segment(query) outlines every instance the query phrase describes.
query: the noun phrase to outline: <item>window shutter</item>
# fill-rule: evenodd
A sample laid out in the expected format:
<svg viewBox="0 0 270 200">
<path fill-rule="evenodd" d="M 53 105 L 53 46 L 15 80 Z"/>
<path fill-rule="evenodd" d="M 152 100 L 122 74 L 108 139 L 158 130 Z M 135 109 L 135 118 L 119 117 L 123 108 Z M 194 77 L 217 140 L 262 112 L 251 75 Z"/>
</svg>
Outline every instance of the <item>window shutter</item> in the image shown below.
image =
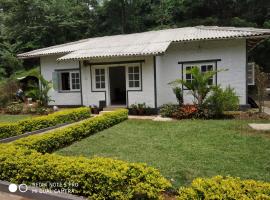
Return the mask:
<svg viewBox="0 0 270 200">
<path fill-rule="evenodd" d="M 248 85 L 255 85 L 255 63 L 248 63 L 247 70 L 247 81 Z"/>
<path fill-rule="evenodd" d="M 53 88 L 54 90 L 58 91 L 59 89 L 59 73 L 57 72 L 53 72 L 52 76 Z"/>
</svg>

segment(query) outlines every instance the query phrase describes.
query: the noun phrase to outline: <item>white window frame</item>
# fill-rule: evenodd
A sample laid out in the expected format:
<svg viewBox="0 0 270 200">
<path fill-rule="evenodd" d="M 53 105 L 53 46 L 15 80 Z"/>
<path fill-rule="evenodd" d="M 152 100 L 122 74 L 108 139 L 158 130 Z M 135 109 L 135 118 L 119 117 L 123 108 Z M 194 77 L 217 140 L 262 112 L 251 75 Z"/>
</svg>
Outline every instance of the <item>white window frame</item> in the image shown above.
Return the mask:
<svg viewBox="0 0 270 200">
<path fill-rule="evenodd" d="M 198 67 L 202 73 L 202 66 L 210 66 L 211 64 L 213 72 L 215 69 L 215 62 L 203 62 L 201 63 L 187 63 L 183 64 L 183 79 L 186 80 L 187 80 L 186 77 L 187 73 L 187 69 L 189 66 L 191 70 L 194 67 Z M 216 76 L 215 74 L 212 78 L 212 84 L 210 85 L 215 85 L 215 81 L 214 81 L 216 77 Z M 193 78 L 191 74 L 191 78 L 188 80 L 191 80 L 192 82 Z M 209 71 L 208 69 L 207 71 Z"/>
<path fill-rule="evenodd" d="M 94 81 L 93 82 L 93 86 L 94 86 L 93 88 L 98 91 L 103 91 L 107 89 L 107 73 L 106 75 L 107 71 L 107 67 L 102 66 L 100 67 L 95 67 L 93 68 L 93 72 L 92 76 Z M 100 80 L 102 79 L 99 80 L 100 84 L 103 82 L 104 82 L 104 88 L 100 88 L 102 87 L 98 88 L 96 87 L 97 85 L 97 79 L 96 70 L 101 70 L 103 69 L 104 71 L 104 81 Z M 101 79 L 101 75 L 97 75 L 100 77 Z"/>
<path fill-rule="evenodd" d="M 247 65 L 247 78 L 246 76 L 247 80 L 247 84 L 250 85 L 255 85 L 255 63 L 253 62 L 249 63 Z M 251 73 L 252 79 L 250 82 L 248 77 L 249 75 L 249 71 L 250 69 L 248 68 L 251 68 Z"/>
<path fill-rule="evenodd" d="M 142 87 L 142 77 L 141 66 L 138 64 L 134 64 L 130 65 L 127 65 L 126 76 L 127 77 L 126 80 L 127 80 L 126 84 L 128 89 L 131 90 L 140 90 Z M 138 73 L 134 73 L 134 70 L 133 73 L 132 73 L 129 72 L 130 67 L 131 68 L 133 68 L 136 67 L 138 68 Z M 134 86 L 130 87 L 130 83 L 132 80 L 134 85 L 137 81 L 139 82 L 139 86 L 137 87 Z M 140 76 L 139 77 L 139 79 L 135 79 L 131 80 L 130 78 L 131 73 L 133 75 L 133 79 L 135 76 L 136 75 Z"/>
<path fill-rule="evenodd" d="M 73 92 L 80 91 L 81 89 L 81 82 L 80 78 L 81 79 L 79 70 L 62 70 L 64 71 L 60 71 L 58 72 L 59 76 L 58 75 L 59 79 L 59 91 L 62 92 Z M 62 81 L 61 74 L 64 73 L 69 73 L 69 83 L 70 89 L 68 90 L 63 90 L 62 87 Z M 79 76 L 79 89 L 73 89 L 72 80 L 72 74 L 78 74 Z"/>
</svg>

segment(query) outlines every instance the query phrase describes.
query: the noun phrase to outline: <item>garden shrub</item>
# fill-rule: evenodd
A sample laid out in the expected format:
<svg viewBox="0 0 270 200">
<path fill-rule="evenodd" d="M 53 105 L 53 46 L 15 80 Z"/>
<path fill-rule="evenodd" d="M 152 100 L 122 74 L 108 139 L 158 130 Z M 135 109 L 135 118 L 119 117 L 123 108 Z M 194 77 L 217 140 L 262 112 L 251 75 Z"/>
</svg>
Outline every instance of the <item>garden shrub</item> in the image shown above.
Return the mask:
<svg viewBox="0 0 270 200">
<path fill-rule="evenodd" d="M 6 113 L 11 114 L 18 114 L 22 112 L 23 110 L 23 103 L 13 103 L 9 105 L 8 105 L 5 110 Z"/>
<path fill-rule="evenodd" d="M 180 105 L 170 104 L 165 104 L 161 106 L 160 111 L 160 115 L 163 117 L 169 117 L 177 119 L 186 119 L 195 118 L 197 117 L 198 109 L 195 105 L 189 105 L 189 104 L 178 106 Z"/>
<path fill-rule="evenodd" d="M 175 115 L 179 110 L 179 105 L 173 104 L 165 104 L 160 107 L 160 111 L 159 112 L 162 117 L 171 117 L 175 116 Z"/>
<path fill-rule="evenodd" d="M 239 99 L 235 92 L 233 88 L 227 87 L 224 89 L 223 89 L 219 86 L 218 86 L 214 88 L 211 95 L 207 98 L 206 103 L 210 113 L 215 116 L 220 116 L 224 114 L 224 111 L 234 111 L 239 109 Z"/>
<path fill-rule="evenodd" d="M 128 111 L 125 109 L 121 109 L 116 111 L 103 114 L 103 115 L 88 119 L 80 123 L 72 125 L 66 128 L 52 131 L 43 135 L 34 135 L 19 139 L 14 142 L 14 144 L 36 150 L 42 153 L 49 153 L 66 146 L 72 143 L 88 136 L 95 133 L 110 127 L 127 119 L 128 115 Z"/>
<path fill-rule="evenodd" d="M 90 117 L 90 112 L 89 108 L 85 107 L 80 108 L 72 109 L 67 110 L 59 111 L 55 113 L 44 116 L 27 119 L 23 120 L 13 123 L 8 123 L 0 124 L 0 138 L 4 138 L 19 135 L 24 133 L 33 131 L 53 126 L 60 124 L 78 121 Z"/>
<path fill-rule="evenodd" d="M 31 186 L 34 183 L 46 183 L 50 182 L 55 183 L 74 183 L 78 185 L 71 188 L 67 185 L 63 184 L 60 188 L 56 186 L 48 189 L 74 189 L 73 194 L 82 195 L 90 198 L 91 199 L 120 199 L 124 200 L 129 199 L 158 199 L 163 191 L 172 185 L 155 169 L 144 164 L 128 163 L 123 161 L 106 158 L 96 158 L 88 159 L 84 157 L 66 157 L 53 154 L 48 154 L 42 155 L 41 153 L 14 145 L 9 144 L 1 146 L 0 157 L 0 179 L 19 184 L 24 183 Z"/>
<path fill-rule="evenodd" d="M 0 145 L 0 180 L 4 180 L 15 183 L 24 183 L 31 186 L 35 183 L 74 183 L 78 185 L 71 188 L 67 185 L 55 186 L 48 189 L 74 189 L 72 193 L 78 195 L 86 196 L 90 199 L 160 199 L 163 191 L 172 186 L 170 182 L 163 177 L 157 170 L 144 164 L 136 163 L 132 163 L 106 158 L 97 158 L 88 159 L 84 157 L 66 157 L 48 153 L 89 135 L 114 125 L 126 119 L 128 115 L 128 111 L 124 109 L 123 109 L 92 118 L 66 128 L 40 135 L 29 136 L 8 144 L 4 144 Z"/>
<path fill-rule="evenodd" d="M 20 126 L 16 123 L 0 123 L 0 139 L 7 138 L 13 136 L 22 134 L 21 126 Z"/>
<path fill-rule="evenodd" d="M 139 104 L 134 104 L 130 105 L 129 110 L 129 114 L 132 115 L 151 115 L 156 114 L 156 113 L 155 109 L 152 108 L 146 105 L 146 103 L 137 103 Z"/>
<path fill-rule="evenodd" d="M 251 200 L 255 199 L 259 200 L 263 200 L 270 199 L 270 183 L 252 180 L 242 180 L 239 178 L 227 177 L 218 176 L 211 178 L 198 178 L 193 181 L 190 187 L 180 188 L 178 200 L 196 199 L 231 200 L 236 200 L 240 199 Z"/>
</svg>

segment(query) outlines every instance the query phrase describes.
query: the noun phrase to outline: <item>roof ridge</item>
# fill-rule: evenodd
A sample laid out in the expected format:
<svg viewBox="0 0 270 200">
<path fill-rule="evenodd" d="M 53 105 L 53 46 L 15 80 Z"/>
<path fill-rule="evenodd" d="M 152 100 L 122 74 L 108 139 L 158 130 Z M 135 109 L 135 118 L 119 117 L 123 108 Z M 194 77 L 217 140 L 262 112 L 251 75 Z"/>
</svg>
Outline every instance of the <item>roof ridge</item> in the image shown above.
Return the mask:
<svg viewBox="0 0 270 200">
<path fill-rule="evenodd" d="M 234 32 L 238 31 L 255 32 L 269 32 L 270 30 L 270 29 L 259 28 L 249 27 L 241 27 L 225 26 L 226 27 L 218 26 L 210 26 L 198 25 L 200 26 L 195 26 L 195 28 L 200 29 L 209 30 L 226 31 L 234 31 Z"/>
</svg>

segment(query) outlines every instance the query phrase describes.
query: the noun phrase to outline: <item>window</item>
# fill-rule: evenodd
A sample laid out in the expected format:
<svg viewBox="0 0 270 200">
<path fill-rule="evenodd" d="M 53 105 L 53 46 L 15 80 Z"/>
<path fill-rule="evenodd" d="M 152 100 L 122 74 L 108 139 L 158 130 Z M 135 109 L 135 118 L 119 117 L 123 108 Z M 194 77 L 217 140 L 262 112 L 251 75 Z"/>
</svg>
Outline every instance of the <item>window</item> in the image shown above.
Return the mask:
<svg viewBox="0 0 270 200">
<path fill-rule="evenodd" d="M 129 67 L 128 68 L 128 83 L 130 88 L 139 88 L 141 84 L 140 83 L 140 67 L 138 66 L 131 66 Z"/>
<path fill-rule="evenodd" d="M 72 85 L 71 83 L 72 89 L 73 90 L 79 90 L 80 88 L 80 74 L 76 72 L 72 72 L 71 75 L 71 81 Z"/>
<path fill-rule="evenodd" d="M 193 78 L 191 73 L 189 71 L 195 66 L 187 66 L 186 69 L 186 81 L 188 82 L 192 82 Z"/>
<path fill-rule="evenodd" d="M 209 64 L 210 65 L 201 65 L 201 72 L 204 73 L 208 71 L 213 71 L 213 65 Z M 208 85 L 213 85 L 213 77 L 211 77 L 208 82 Z"/>
<path fill-rule="evenodd" d="M 200 69 L 202 73 L 204 73 L 208 71 L 213 71 L 213 66 L 215 65 L 211 64 L 198 64 L 194 65 L 186 65 L 185 68 L 185 79 L 187 82 L 191 82 L 195 79 L 191 76 L 193 75 L 189 72 L 192 68 L 196 67 L 200 67 L 198 68 Z M 212 77 L 211 79 L 210 77 L 208 84 L 211 85 L 213 84 L 213 81 L 214 77 Z"/>
<path fill-rule="evenodd" d="M 101 69 L 102 68 L 98 69 L 95 69 L 95 75 L 96 89 L 104 89 L 105 87 L 105 69 Z"/>
<path fill-rule="evenodd" d="M 255 85 L 255 63 L 248 63 L 247 70 L 247 81 L 248 85 Z"/>
<path fill-rule="evenodd" d="M 77 71 L 62 71 L 60 72 L 55 72 L 53 75 L 53 79 L 54 89 L 56 89 L 60 91 L 76 91 L 80 90 L 80 73 Z M 57 85 L 56 87 L 56 83 L 57 81 L 59 85 L 59 89 Z"/>
</svg>

